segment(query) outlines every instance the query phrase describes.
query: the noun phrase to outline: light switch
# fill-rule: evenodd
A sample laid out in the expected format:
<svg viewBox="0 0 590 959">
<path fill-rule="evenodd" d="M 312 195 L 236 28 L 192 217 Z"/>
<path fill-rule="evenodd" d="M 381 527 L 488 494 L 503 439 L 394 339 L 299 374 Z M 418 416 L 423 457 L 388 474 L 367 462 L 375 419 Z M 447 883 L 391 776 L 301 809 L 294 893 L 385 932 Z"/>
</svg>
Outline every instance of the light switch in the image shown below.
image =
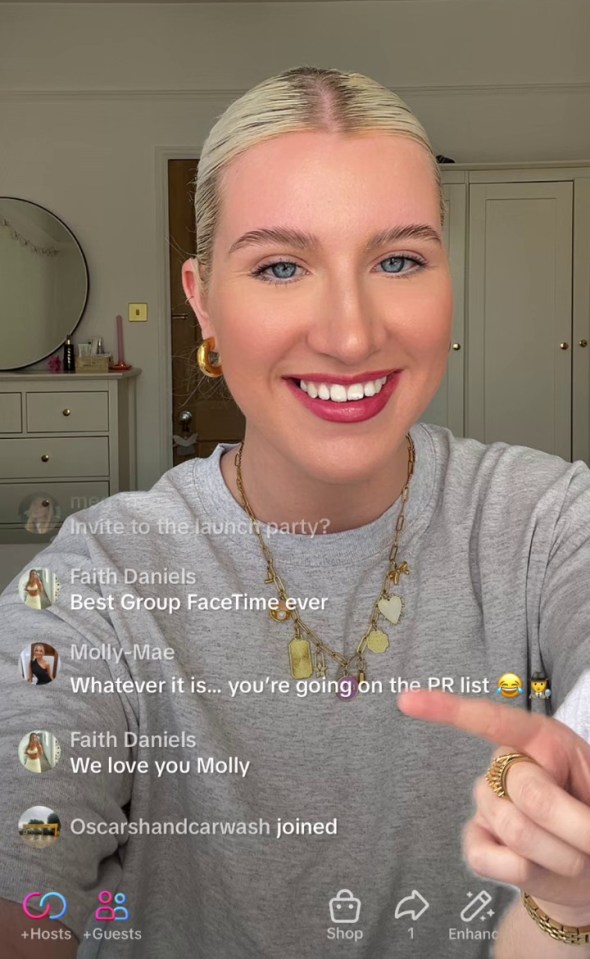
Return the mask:
<svg viewBox="0 0 590 959">
<path fill-rule="evenodd" d="M 128 318 L 130 322 L 139 321 L 147 321 L 147 303 L 128 303 Z"/>
</svg>

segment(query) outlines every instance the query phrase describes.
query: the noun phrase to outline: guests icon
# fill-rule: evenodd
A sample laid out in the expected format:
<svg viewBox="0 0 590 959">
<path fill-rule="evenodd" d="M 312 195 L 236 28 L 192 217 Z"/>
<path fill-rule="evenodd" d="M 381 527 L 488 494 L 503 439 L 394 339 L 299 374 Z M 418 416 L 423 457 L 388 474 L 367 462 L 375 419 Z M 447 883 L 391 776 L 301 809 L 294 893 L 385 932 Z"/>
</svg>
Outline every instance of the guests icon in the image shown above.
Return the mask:
<svg viewBox="0 0 590 959">
<path fill-rule="evenodd" d="M 98 899 L 101 904 L 97 909 L 95 913 L 95 920 L 107 922 L 112 921 L 129 921 L 129 912 L 127 908 L 124 904 L 127 898 L 125 894 L 117 892 L 114 896 L 109 890 L 103 890 L 98 895 Z M 113 900 L 116 905 L 113 909 Z"/>
</svg>

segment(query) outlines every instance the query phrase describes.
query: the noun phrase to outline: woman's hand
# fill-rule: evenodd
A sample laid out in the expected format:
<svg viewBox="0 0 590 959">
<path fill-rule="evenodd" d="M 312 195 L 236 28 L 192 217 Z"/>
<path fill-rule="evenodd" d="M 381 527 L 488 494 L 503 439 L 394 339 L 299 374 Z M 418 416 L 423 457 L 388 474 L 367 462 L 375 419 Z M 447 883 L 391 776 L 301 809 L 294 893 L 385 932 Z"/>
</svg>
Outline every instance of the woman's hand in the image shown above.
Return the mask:
<svg viewBox="0 0 590 959">
<path fill-rule="evenodd" d="M 516 752 L 530 756 L 536 763 L 520 762 L 512 765 L 505 776 L 510 799 L 498 797 L 483 776 L 476 781 L 474 789 L 475 814 L 465 827 L 463 849 L 468 864 L 476 874 L 519 887 L 528 893 L 550 917 L 565 924 L 584 926 L 590 924 L 590 745 L 558 720 L 491 703 L 485 700 L 434 691 L 419 690 L 400 694 L 397 704 L 402 712 L 415 718 L 450 725 L 500 746 L 493 756 Z"/>
</svg>

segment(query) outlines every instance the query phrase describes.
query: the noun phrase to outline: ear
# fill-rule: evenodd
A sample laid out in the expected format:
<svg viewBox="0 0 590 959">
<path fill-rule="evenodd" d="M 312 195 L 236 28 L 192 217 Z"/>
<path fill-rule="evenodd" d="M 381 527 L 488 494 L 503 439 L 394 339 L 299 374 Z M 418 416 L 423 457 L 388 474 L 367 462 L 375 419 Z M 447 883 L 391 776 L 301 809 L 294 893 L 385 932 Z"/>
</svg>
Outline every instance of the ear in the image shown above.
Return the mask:
<svg viewBox="0 0 590 959">
<path fill-rule="evenodd" d="M 182 268 L 182 283 L 185 294 L 196 316 L 202 331 L 204 338 L 215 335 L 213 327 L 210 320 L 205 298 L 203 292 L 202 277 L 200 271 L 200 265 L 196 257 L 192 257 L 184 262 Z"/>
</svg>

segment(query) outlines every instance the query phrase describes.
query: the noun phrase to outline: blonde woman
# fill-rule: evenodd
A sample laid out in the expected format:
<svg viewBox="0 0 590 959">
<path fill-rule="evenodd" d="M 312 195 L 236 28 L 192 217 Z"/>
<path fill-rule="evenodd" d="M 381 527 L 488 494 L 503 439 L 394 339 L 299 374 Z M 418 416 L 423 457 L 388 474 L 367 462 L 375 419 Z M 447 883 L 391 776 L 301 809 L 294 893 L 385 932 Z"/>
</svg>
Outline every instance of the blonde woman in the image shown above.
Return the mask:
<svg viewBox="0 0 590 959">
<path fill-rule="evenodd" d="M 27 532 L 38 534 L 46 534 L 49 530 L 53 529 L 58 525 L 59 515 L 59 506 L 52 497 L 42 495 L 38 495 L 32 498 L 30 503 L 23 511 L 23 515 L 26 516 L 25 528 Z"/>
<path fill-rule="evenodd" d="M 26 769 L 32 772 L 38 773 L 42 773 L 41 764 L 41 760 L 44 755 L 43 747 L 38 735 L 32 732 L 29 737 L 29 741 L 25 750 L 26 759 L 24 764 Z"/>
<path fill-rule="evenodd" d="M 70 877 L 66 923 L 83 943 L 89 893 L 121 884 L 144 940 L 117 942 L 120 959 L 170 955 L 208 959 L 330 959 L 354 952 L 355 959 L 486 959 L 494 946 L 496 959 L 543 959 L 590 952 L 590 746 L 582 737 L 581 697 L 573 691 L 590 659 L 590 469 L 534 450 L 462 439 L 419 420 L 443 379 L 451 334 L 452 290 L 442 233 L 444 212 L 438 167 L 426 133 L 408 107 L 392 92 L 364 75 L 302 66 L 265 80 L 231 104 L 217 120 L 202 147 L 195 199 L 197 251 L 183 266 L 185 290 L 206 337 L 197 359 L 204 376 L 222 375 L 247 421 L 243 445 L 220 444 L 211 456 L 175 467 L 149 491 L 115 496 L 84 513 L 86 533 L 69 520 L 43 555 L 63 583 L 76 581 L 77 613 L 55 605 L 46 638 L 111 651 L 92 660 L 92 698 L 62 685 L 48 701 L 48 718 L 90 738 L 107 733 L 119 775 L 99 769 L 59 794 L 65 816 L 77 833 L 51 866 Z M 117 584 L 139 563 L 142 571 L 167 572 L 157 594 L 183 599 L 174 613 L 154 606 L 149 574 L 129 588 L 137 602 L 117 602 L 118 585 L 101 588 L 95 569 L 115 571 Z M 551 701 L 498 698 L 498 677 L 513 671 L 526 691 L 530 673 L 543 669 L 551 681 Z M 133 641 L 173 652 L 175 693 L 170 692 L 172 663 L 126 659 Z M 163 760 L 190 749 L 191 769 L 157 775 L 152 746 L 159 735 Z M 26 869 L 14 850 L 3 891 L 18 903 Z M 25 610 L 2 598 L 8 637 L 31 628 Z M 128 729 L 134 734 L 133 760 L 151 760 L 135 779 L 124 742 Z M 26 862 L 27 887 L 44 879 L 42 863 Z M 2 784 L 5 808 L 18 802 L 18 784 Z M 145 688 L 147 678 L 165 683 L 157 696 Z M 425 691 L 442 680 L 456 695 Z M 185 534 L 208 521 L 219 532 Z M 111 956 L 110 945 L 92 943 L 100 959 Z M 13 724 L 22 708 L 15 688 Z M 197 583 L 187 597 L 185 573 Z M 87 671 L 73 656 L 71 670 Z M 111 524 L 127 535 L 108 535 Z"/>
<path fill-rule="evenodd" d="M 31 569 L 29 575 L 28 579 L 24 587 L 24 591 L 25 595 L 24 600 L 26 605 L 30 608 L 39 610 L 44 609 L 52 604 L 46 592 L 42 578 L 37 569 Z"/>
</svg>

